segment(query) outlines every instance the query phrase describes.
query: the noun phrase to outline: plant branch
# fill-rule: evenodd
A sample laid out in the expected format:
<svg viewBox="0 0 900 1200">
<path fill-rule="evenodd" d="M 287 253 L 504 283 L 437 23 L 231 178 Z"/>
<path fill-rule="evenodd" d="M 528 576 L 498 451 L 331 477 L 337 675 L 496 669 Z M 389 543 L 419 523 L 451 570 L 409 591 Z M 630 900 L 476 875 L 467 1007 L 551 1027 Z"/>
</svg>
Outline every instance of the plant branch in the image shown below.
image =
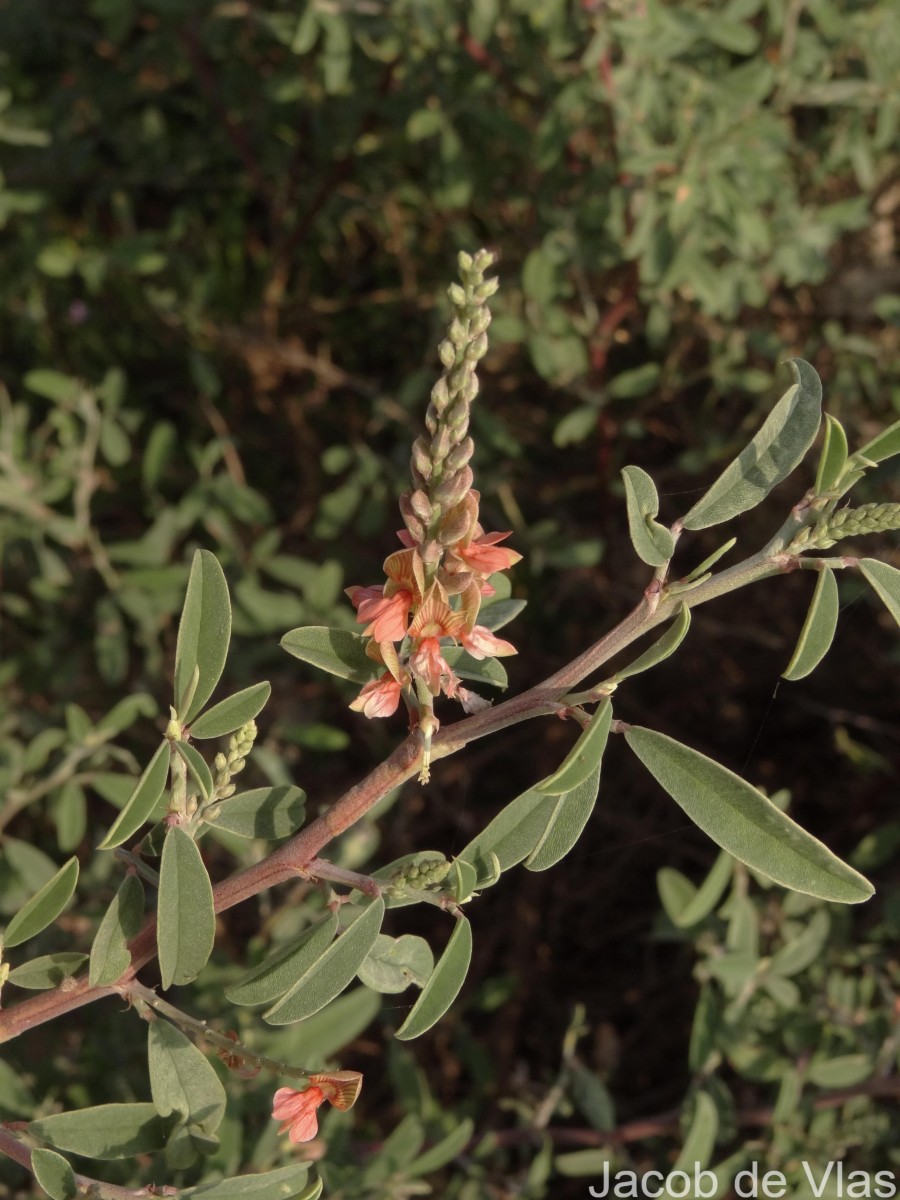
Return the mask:
<svg viewBox="0 0 900 1200">
<path fill-rule="evenodd" d="M 558 714 L 565 709 L 567 692 L 651 629 L 673 617 L 681 603 L 692 608 L 762 579 L 797 569 L 800 557 L 769 551 L 769 547 L 741 563 L 715 574 L 693 588 L 670 595 L 651 584 L 641 602 L 616 627 L 548 679 L 520 695 L 443 728 L 432 740 L 431 761 L 453 755 L 472 741 L 538 716 Z M 410 733 L 388 758 L 333 803 L 331 807 L 263 861 L 246 868 L 216 885 L 213 892 L 215 912 L 220 913 L 265 890 L 300 874 L 311 874 L 311 864 L 329 842 L 355 824 L 390 791 L 418 773 L 422 759 L 422 743 L 417 733 Z M 151 917 L 130 945 L 132 965 L 116 986 L 90 988 L 86 978 L 67 981 L 67 988 L 41 993 L 0 1014 L 0 1042 L 9 1040 L 68 1011 L 123 990 L 138 970 L 156 956 L 156 920 Z M 779 546 L 778 534 L 768 546 Z"/>
</svg>

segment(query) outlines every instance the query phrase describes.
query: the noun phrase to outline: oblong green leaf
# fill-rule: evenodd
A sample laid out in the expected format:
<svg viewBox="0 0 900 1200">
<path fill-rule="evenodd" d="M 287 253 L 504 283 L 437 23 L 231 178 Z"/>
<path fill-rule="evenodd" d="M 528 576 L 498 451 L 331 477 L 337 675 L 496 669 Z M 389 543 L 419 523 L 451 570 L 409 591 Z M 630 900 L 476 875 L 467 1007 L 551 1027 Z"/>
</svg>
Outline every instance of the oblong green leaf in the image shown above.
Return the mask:
<svg viewBox="0 0 900 1200">
<path fill-rule="evenodd" d="M 694 1172 L 707 1166 L 714 1150 L 719 1125 L 718 1110 L 712 1097 L 706 1091 L 698 1091 L 694 1098 L 694 1108 L 692 1121 L 680 1153 L 671 1170 Z"/>
<path fill-rule="evenodd" d="M 222 569 L 215 556 L 207 550 L 197 550 L 194 556 L 177 637 L 175 667 L 175 707 L 182 724 L 188 725 L 206 704 L 221 676 L 226 660 L 231 634 L 231 607 L 227 583 Z"/>
<path fill-rule="evenodd" d="M 830 931 L 831 921 L 827 911 L 819 908 L 813 915 L 808 925 L 800 934 L 788 941 L 773 954 L 769 963 L 769 969 L 772 973 L 785 977 L 789 977 L 803 971 L 819 958 L 824 948 Z"/>
<path fill-rule="evenodd" d="M 203 801 L 207 802 L 212 794 L 214 786 L 211 770 L 203 757 L 198 750 L 189 743 L 180 740 L 172 742 L 172 746 L 175 751 L 184 761 L 191 777 L 197 786 Z"/>
<path fill-rule="evenodd" d="M 54 1151 L 43 1148 L 35 1148 L 31 1155 L 31 1169 L 37 1182 L 46 1194 L 53 1200 L 74 1200 L 78 1190 L 77 1180 L 73 1169 L 66 1159 Z"/>
<path fill-rule="evenodd" d="M 697 580 L 702 576 L 732 548 L 737 543 L 737 537 L 733 536 L 714 551 L 696 567 L 685 576 L 683 581 L 678 582 L 690 583 Z"/>
<path fill-rule="evenodd" d="M 872 463 L 878 463 L 900 453 L 900 420 L 898 420 L 873 438 L 854 454 L 854 456 Z"/>
<path fill-rule="evenodd" d="M 146 821 L 158 803 L 165 787 L 170 761 L 169 743 L 165 739 L 157 749 L 134 788 L 124 807 L 98 848 L 110 849 L 120 845 L 131 837 Z"/>
<path fill-rule="evenodd" d="M 616 672 L 613 678 L 618 682 L 652 668 L 673 654 L 684 639 L 690 627 L 691 617 L 689 608 L 681 603 L 672 622 L 659 639 L 630 664 Z"/>
<path fill-rule="evenodd" d="M 7 947 L 14 947 L 33 937 L 49 925 L 58 917 L 70 900 L 76 886 L 79 872 L 78 860 L 72 856 L 37 893 L 29 899 L 12 919 L 0 941 Z"/>
<path fill-rule="evenodd" d="M 478 870 L 478 887 L 485 887 L 489 878 L 493 882 L 495 866 L 491 856 L 496 856 L 496 870 L 502 872 L 524 860 L 537 844 L 556 805 L 555 797 L 532 788 L 512 800 L 457 856 L 473 865 Z"/>
<path fill-rule="evenodd" d="M 191 738 L 200 740 L 228 735 L 237 730 L 255 718 L 266 704 L 271 693 L 271 685 L 266 681 L 251 686 L 219 702 L 200 716 L 191 724 L 189 732 Z"/>
<path fill-rule="evenodd" d="M 474 1123 L 471 1118 L 465 1118 L 446 1136 L 412 1161 L 403 1172 L 407 1178 L 416 1178 L 437 1171 L 451 1162 L 464 1150 L 473 1135 Z"/>
<path fill-rule="evenodd" d="M 806 1073 L 808 1081 L 824 1088 L 842 1088 L 854 1086 L 863 1082 L 874 1074 L 875 1065 L 870 1056 L 862 1053 L 855 1053 L 837 1056 L 827 1060 L 811 1062 Z"/>
<path fill-rule="evenodd" d="M 570 752 L 557 771 L 536 785 L 537 791 L 557 796 L 570 791 L 592 776 L 598 767 L 605 749 L 612 720 L 612 708 L 609 698 L 603 698 Z"/>
<path fill-rule="evenodd" d="M 656 884 L 659 897 L 666 916 L 677 926 L 683 911 L 693 900 L 698 890 L 691 880 L 679 870 L 671 867 L 662 867 L 657 871 Z"/>
<path fill-rule="evenodd" d="M 379 932 L 385 909 L 384 900 L 379 896 L 371 902 L 353 922 L 325 951 L 278 1002 L 262 1015 L 269 1024 L 286 1024 L 301 1020 L 315 1013 L 344 990 L 354 977 L 368 954 Z"/>
<path fill-rule="evenodd" d="M 625 487 L 627 513 L 630 535 L 636 554 L 648 565 L 659 566 L 668 561 L 674 552 L 675 539 L 668 529 L 654 520 L 660 508 L 656 488 L 650 476 L 637 466 L 625 466 L 621 472 Z"/>
<path fill-rule="evenodd" d="M 674 922 L 679 928 L 688 928 L 702 920 L 711 913 L 720 900 L 734 873 L 734 858 L 723 851 L 718 856 L 706 878 L 690 899 L 683 907 Z"/>
<path fill-rule="evenodd" d="M 282 648 L 295 657 L 336 676 L 361 684 L 374 679 L 379 672 L 379 666 L 364 652 L 369 639 L 357 634 L 343 630 L 317 626 L 307 626 L 291 630 L 282 637 L 280 644 Z"/>
<path fill-rule="evenodd" d="M 95 936 L 90 955 L 89 982 L 92 987 L 103 986 L 114 983 L 127 970 L 131 960 L 128 944 L 137 934 L 141 926 L 144 909 L 144 888 L 138 876 L 134 874 L 126 876 L 103 918 Z"/>
<path fill-rule="evenodd" d="M 859 568 L 861 573 L 882 601 L 896 622 L 900 625 L 900 570 L 874 559 L 862 559 L 859 563 Z"/>
<path fill-rule="evenodd" d="M 160 1019 L 150 1023 L 148 1034 L 148 1061 L 152 1101 L 159 1115 L 164 1118 L 175 1114 L 197 1126 L 205 1133 L 212 1134 L 219 1126 L 225 1113 L 226 1092 L 216 1072 L 203 1053 L 179 1030 L 166 1020 Z"/>
<path fill-rule="evenodd" d="M 77 952 L 59 952 L 35 958 L 11 970 L 6 981 L 24 989 L 41 990 L 56 987 L 65 979 L 76 973 L 88 959 L 87 955 Z"/>
<path fill-rule="evenodd" d="M 213 948 L 215 933 L 215 916 L 211 884 L 199 850 L 189 835 L 177 825 L 167 830 L 161 858 L 158 906 L 157 945 L 163 988 L 192 982 L 206 963 Z"/>
<path fill-rule="evenodd" d="M 427 941 L 421 937 L 409 934 L 396 938 L 379 933 L 373 946 L 357 973 L 361 982 L 376 992 L 390 994 L 399 993 L 414 985 L 420 988 L 424 986 L 430 976 L 434 966 L 433 954 Z"/>
<path fill-rule="evenodd" d="M 869 899 L 874 890 L 871 884 L 743 779 L 706 756 L 658 732 L 634 726 L 625 733 L 626 742 L 649 771 L 697 825 L 720 846 L 742 862 L 783 886 L 827 900 L 854 904 Z"/>
<path fill-rule="evenodd" d="M 728 520 L 760 503 L 771 490 L 796 468 L 815 439 L 821 420 L 822 389 L 820 380 L 813 367 L 802 359 L 796 358 L 788 361 L 797 381 L 777 403 L 757 434 L 684 518 L 684 527 L 691 530 L 702 529 Z"/>
<path fill-rule="evenodd" d="M 290 989 L 324 953 L 334 939 L 338 925 L 337 913 L 329 913 L 324 917 L 303 931 L 299 937 L 278 949 L 250 970 L 225 992 L 228 1001 L 240 1005 L 253 1005 L 270 1003 Z"/>
<path fill-rule="evenodd" d="M 301 789 L 291 785 L 260 788 L 238 794 L 214 805 L 203 814 L 204 820 L 213 826 L 246 838 L 278 839 L 289 836 L 302 826 L 305 815 L 305 794 Z"/>
<path fill-rule="evenodd" d="M 555 865 L 570 852 L 578 840 L 593 811 L 598 794 L 601 769 L 601 765 L 598 761 L 593 772 L 572 789 L 555 797 L 555 806 L 537 843 L 524 862 L 526 869 L 535 872 L 546 870 Z"/>
<path fill-rule="evenodd" d="M 448 646 L 442 649 L 442 655 L 447 663 L 459 677 L 472 682 L 481 683 L 504 690 L 508 687 L 508 674 L 501 662 L 495 658 L 476 659 L 460 647 Z"/>
<path fill-rule="evenodd" d="M 820 571 L 808 612 L 792 657 L 781 677 L 793 681 L 809 675 L 824 657 L 831 645 L 836 631 L 839 612 L 839 600 L 838 587 L 832 570 L 825 568 Z"/>
<path fill-rule="evenodd" d="M 444 1014 L 453 1002 L 460 990 L 467 974 L 472 952 L 472 936 L 470 924 L 463 916 L 456 919 L 456 926 L 423 991 L 395 1036 L 400 1040 L 410 1040 L 419 1036 L 433 1026 Z"/>
<path fill-rule="evenodd" d="M 162 1121 L 151 1103 L 122 1103 L 102 1105 L 69 1112 L 58 1113 L 29 1122 L 29 1132 L 58 1149 L 92 1158 L 107 1160 L 132 1157 L 139 1154 L 149 1153 L 162 1148 L 168 1135 L 168 1126 Z"/>
<path fill-rule="evenodd" d="M 840 422 L 830 414 L 825 414 L 825 436 L 818 466 L 814 489 L 816 495 L 820 496 L 828 492 L 839 482 L 847 462 L 848 454 L 848 446 L 846 434 Z"/>
<path fill-rule="evenodd" d="M 179 1200 L 298 1200 L 300 1192 L 306 1185 L 309 1169 L 308 1164 L 297 1164 L 266 1172 L 252 1174 L 200 1185 L 178 1192 Z"/>
<path fill-rule="evenodd" d="M 492 632 L 504 627 L 523 611 L 528 602 L 520 599 L 500 599 L 493 602 L 484 603 L 479 611 L 478 623 Z"/>
</svg>

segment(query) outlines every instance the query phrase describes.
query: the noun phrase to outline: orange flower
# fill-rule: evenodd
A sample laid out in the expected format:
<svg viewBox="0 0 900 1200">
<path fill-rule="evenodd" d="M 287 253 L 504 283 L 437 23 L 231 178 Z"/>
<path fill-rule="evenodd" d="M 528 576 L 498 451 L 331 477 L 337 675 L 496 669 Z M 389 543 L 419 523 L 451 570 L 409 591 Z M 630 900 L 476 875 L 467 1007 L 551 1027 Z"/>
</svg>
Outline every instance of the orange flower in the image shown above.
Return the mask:
<svg viewBox="0 0 900 1200">
<path fill-rule="evenodd" d="M 401 683 L 389 672 L 385 672 L 378 680 L 372 680 L 364 685 L 359 696 L 348 706 L 355 711 L 362 711 L 367 718 L 386 717 L 391 716 L 398 708 L 402 687 Z"/>
<path fill-rule="evenodd" d="M 362 1074 L 354 1071 L 340 1071 L 331 1073 L 309 1075 L 310 1086 L 300 1091 L 287 1087 L 279 1089 L 274 1095 L 272 1117 L 282 1122 L 279 1133 L 289 1132 L 289 1140 L 294 1143 L 309 1141 L 318 1134 L 317 1108 L 326 1100 L 339 1110 L 347 1110 L 356 1102 L 362 1083 Z"/>
<path fill-rule="evenodd" d="M 459 558 L 472 570 L 483 578 L 496 572 L 506 570 L 522 559 L 522 555 L 512 549 L 499 547 L 498 543 L 509 537 L 511 531 L 481 534 L 466 544 L 458 543 L 453 549 L 453 553 Z"/>
</svg>

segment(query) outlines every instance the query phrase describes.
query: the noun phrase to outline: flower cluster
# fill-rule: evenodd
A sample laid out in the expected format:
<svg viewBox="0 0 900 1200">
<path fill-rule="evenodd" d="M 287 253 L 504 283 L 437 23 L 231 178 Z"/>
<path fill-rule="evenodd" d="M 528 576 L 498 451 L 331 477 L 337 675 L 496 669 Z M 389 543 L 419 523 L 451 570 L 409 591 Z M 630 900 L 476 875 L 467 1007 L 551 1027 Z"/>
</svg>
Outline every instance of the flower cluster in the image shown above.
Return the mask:
<svg viewBox="0 0 900 1200">
<path fill-rule="evenodd" d="M 314 1074 L 309 1076 L 309 1086 L 301 1091 L 288 1087 L 278 1089 L 273 1099 L 272 1118 L 282 1122 L 279 1133 L 289 1132 L 289 1139 L 292 1143 L 307 1142 L 318 1134 L 317 1110 L 323 1102 L 327 1101 L 340 1110 L 347 1110 L 356 1102 L 362 1083 L 362 1074 L 354 1071 L 339 1071 L 328 1074 Z"/>
<path fill-rule="evenodd" d="M 445 371 L 432 391 L 426 419 L 427 436 L 418 437 L 413 446 L 411 468 L 413 488 L 402 497 L 400 505 L 405 527 L 398 535 L 404 548 L 390 555 L 384 563 L 386 583 L 369 587 L 353 586 L 346 590 L 369 641 L 366 652 L 384 669 L 379 678 L 366 684 L 351 707 L 369 717 L 390 717 L 403 697 L 426 742 L 422 779 L 426 779 L 431 734 L 438 726 L 433 714 L 433 699 L 441 693 L 460 701 L 468 713 L 488 703 L 465 688 L 445 657 L 448 646 L 460 646 L 477 660 L 516 653 L 515 648 L 477 622 L 482 599 L 494 593 L 488 577 L 519 562 L 521 554 L 500 545 L 509 533 L 485 532 L 479 521 L 479 493 L 473 489 L 473 475 L 469 462 L 475 446 L 468 432 L 470 406 L 478 391 L 476 364 L 486 352 L 490 313 L 486 302 L 496 289 L 496 279 L 484 280 L 484 273 L 494 258 L 483 250 L 474 256 L 462 254 L 459 259 L 461 282 L 448 289 L 456 313 L 438 352 Z"/>
<path fill-rule="evenodd" d="M 843 538 L 895 530 L 900 528 L 900 504 L 888 502 L 884 503 L 869 503 L 853 508 L 845 508 L 831 513 L 813 526 L 808 526 L 801 530 L 787 548 L 788 552 L 799 553 L 812 550 L 827 549 Z"/>
</svg>

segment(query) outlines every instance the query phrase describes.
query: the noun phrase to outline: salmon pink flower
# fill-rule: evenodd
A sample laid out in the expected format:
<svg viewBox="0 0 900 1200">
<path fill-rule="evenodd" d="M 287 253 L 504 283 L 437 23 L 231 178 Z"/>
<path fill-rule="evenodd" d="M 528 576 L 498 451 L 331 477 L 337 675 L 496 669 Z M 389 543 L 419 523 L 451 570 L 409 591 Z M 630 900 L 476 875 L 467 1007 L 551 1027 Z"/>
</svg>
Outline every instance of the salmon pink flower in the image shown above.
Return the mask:
<svg viewBox="0 0 900 1200">
<path fill-rule="evenodd" d="M 355 711 L 362 711 L 367 718 L 387 717 L 393 715 L 399 704 L 402 687 L 401 683 L 389 672 L 385 672 L 379 679 L 365 683 L 358 697 L 348 706 Z"/>
<path fill-rule="evenodd" d="M 292 1143 L 307 1142 L 318 1134 L 317 1109 L 326 1100 L 340 1110 L 347 1110 L 356 1102 L 362 1083 L 362 1074 L 354 1071 L 339 1071 L 330 1073 L 309 1075 L 310 1086 L 302 1091 L 287 1087 L 277 1090 L 273 1099 L 272 1118 L 282 1122 L 279 1133 L 289 1132 L 289 1138 Z"/>
<path fill-rule="evenodd" d="M 390 597 L 384 596 L 362 599 L 357 607 L 357 620 L 362 623 L 369 622 L 363 632 L 365 636 L 373 637 L 377 642 L 388 642 L 401 641 L 407 632 L 409 610 L 413 599 L 412 594 L 404 590 L 400 590 Z M 364 590 L 382 592 L 381 588 Z"/>
<path fill-rule="evenodd" d="M 453 549 L 453 553 L 459 558 L 473 571 L 483 577 L 505 570 L 521 560 L 522 555 L 509 548 L 499 547 L 498 543 L 509 537 L 511 531 L 482 534 L 472 539 L 468 544 L 458 543 Z"/>
<path fill-rule="evenodd" d="M 281 1121 L 279 1133 L 289 1132 L 289 1139 L 294 1144 L 311 1140 L 318 1134 L 317 1108 L 326 1100 L 323 1090 L 316 1085 L 301 1091 L 286 1087 L 277 1090 L 274 1097 L 272 1115 L 273 1119 Z"/>
<path fill-rule="evenodd" d="M 480 660 L 489 657 L 498 657 L 516 654 L 517 650 L 510 642 L 497 638 L 485 626 L 475 625 L 468 632 L 464 631 L 460 634 L 460 639 L 467 652 L 474 658 Z"/>
</svg>

